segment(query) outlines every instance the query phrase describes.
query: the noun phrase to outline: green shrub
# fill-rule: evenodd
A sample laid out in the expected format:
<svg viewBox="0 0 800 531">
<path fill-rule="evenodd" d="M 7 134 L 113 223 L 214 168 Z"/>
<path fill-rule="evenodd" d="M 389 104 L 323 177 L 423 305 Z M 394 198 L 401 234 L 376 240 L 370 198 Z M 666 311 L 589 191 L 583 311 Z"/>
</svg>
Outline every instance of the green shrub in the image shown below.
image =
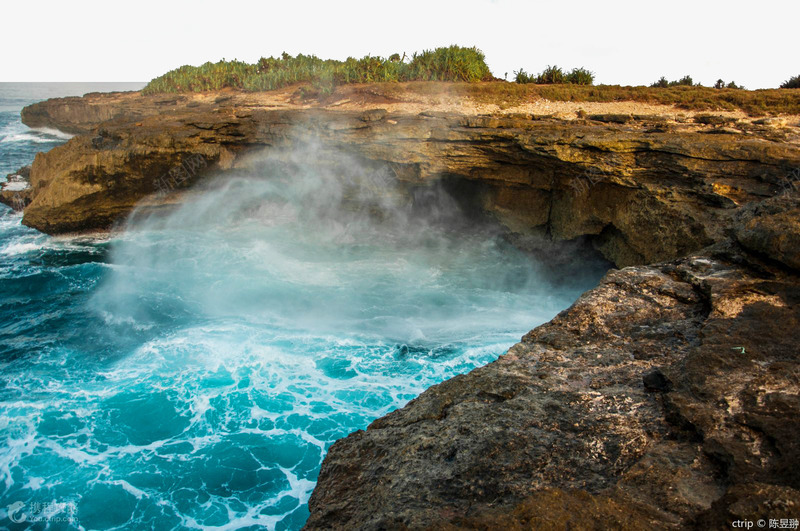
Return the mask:
<svg viewBox="0 0 800 531">
<path fill-rule="evenodd" d="M 592 85 L 594 80 L 594 73 L 584 68 L 573 68 L 570 72 L 565 74 L 561 68 L 557 66 L 548 66 L 545 70 L 537 75 L 528 74 L 523 68 L 515 72 L 515 83 L 526 84 L 530 83 L 541 84 L 565 84 Z"/>
<path fill-rule="evenodd" d="M 800 88 L 800 75 L 791 78 L 780 85 L 780 88 L 784 89 L 793 88 Z"/>
<path fill-rule="evenodd" d="M 566 78 L 561 68 L 557 66 L 547 66 L 544 71 L 537 76 L 537 84 L 562 84 L 566 82 Z"/>
<path fill-rule="evenodd" d="M 491 72 L 485 62 L 484 54 L 476 48 L 468 48 L 456 46 L 451 46 L 446 48 L 438 48 L 432 51 L 425 50 L 420 54 L 413 54 L 412 59 L 408 67 L 408 73 L 405 80 L 440 81 L 466 81 L 471 82 L 492 80 Z"/>
<path fill-rule="evenodd" d="M 515 78 L 515 82 L 521 84 L 536 83 L 537 76 L 533 75 L 529 75 L 522 67 L 519 71 L 514 71 Z"/>
<path fill-rule="evenodd" d="M 666 88 L 670 86 L 669 80 L 665 79 L 667 78 L 662 76 L 659 80 L 650 85 L 651 87 L 658 88 Z"/>
<path fill-rule="evenodd" d="M 404 81 L 462 81 L 473 82 L 493 79 L 483 53 L 475 47 L 450 46 L 413 54 L 411 62 L 405 62 L 406 55 L 392 54 L 389 59 L 367 56 L 360 59 L 348 58 L 344 61 L 324 60 L 312 55 L 298 54 L 295 58 L 285 52 L 278 58 L 262 58 L 254 64 L 223 60 L 216 63 L 206 63 L 198 67 L 188 65 L 180 67 L 154 79 L 143 89 L 143 93 L 204 91 L 217 90 L 228 87 L 252 91 L 266 91 L 278 89 L 296 83 L 310 83 L 315 91 L 323 95 L 330 94 L 336 86 L 341 84 Z"/>
<path fill-rule="evenodd" d="M 679 80 L 675 81 L 669 81 L 663 76 L 657 81 L 650 85 L 652 87 L 663 88 L 675 86 L 700 86 L 699 84 L 695 85 L 691 76 L 687 75 Z"/>
<path fill-rule="evenodd" d="M 723 79 L 718 79 L 716 83 L 714 84 L 713 88 L 717 89 L 721 89 L 725 88 L 730 89 L 736 89 L 743 90 L 745 87 L 736 84 L 734 80 L 726 84 Z"/>
<path fill-rule="evenodd" d="M 593 85 L 594 79 L 594 73 L 588 70 L 581 67 L 582 68 L 573 68 L 570 72 L 566 77 L 567 82 L 572 84 L 583 85 Z"/>
</svg>

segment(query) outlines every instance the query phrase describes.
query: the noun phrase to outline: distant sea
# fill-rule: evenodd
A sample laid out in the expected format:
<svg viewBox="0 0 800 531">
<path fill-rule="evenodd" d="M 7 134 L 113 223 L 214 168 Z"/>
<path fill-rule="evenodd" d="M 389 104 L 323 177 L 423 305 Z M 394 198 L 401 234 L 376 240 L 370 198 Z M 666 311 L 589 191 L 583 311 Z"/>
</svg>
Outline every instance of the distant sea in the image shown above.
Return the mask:
<svg viewBox="0 0 800 531">
<path fill-rule="evenodd" d="M 342 176 L 317 171 L 310 153 L 297 153 L 295 174 L 244 172 L 225 176 L 179 209 L 163 217 L 142 219 L 112 238 L 51 237 L 22 226 L 20 214 L 0 206 L 0 527 L 66 529 L 300 529 L 308 517 L 307 503 L 327 449 L 336 440 L 408 402 L 431 385 L 494 360 L 531 328 L 550 319 L 598 281 L 603 268 L 588 268 L 582 277 L 551 281 L 543 268 L 490 230 L 468 230 L 441 220 L 447 197 L 433 197 L 434 209 L 420 213 L 378 196 L 382 222 L 335 207 Z M 0 174 L 9 174 L 70 137 L 60 132 L 28 129 L 18 118 L 23 106 L 46 98 L 142 87 L 136 83 L 0 83 Z"/>
</svg>

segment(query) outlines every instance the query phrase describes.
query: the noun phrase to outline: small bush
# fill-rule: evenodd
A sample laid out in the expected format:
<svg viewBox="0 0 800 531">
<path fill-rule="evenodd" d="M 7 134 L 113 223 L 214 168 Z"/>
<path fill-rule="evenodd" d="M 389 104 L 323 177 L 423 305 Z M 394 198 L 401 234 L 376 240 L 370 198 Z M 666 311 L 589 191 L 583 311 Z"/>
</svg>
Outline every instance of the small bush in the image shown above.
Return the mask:
<svg viewBox="0 0 800 531">
<path fill-rule="evenodd" d="M 650 85 L 652 87 L 663 88 L 675 86 L 702 86 L 698 84 L 695 85 L 691 76 L 687 75 L 682 78 L 676 81 L 669 81 L 663 76 L 657 81 Z"/>
<path fill-rule="evenodd" d="M 650 85 L 652 86 L 650 87 L 661 88 L 666 88 L 670 86 L 669 80 L 665 79 L 667 78 L 662 76 L 659 80 Z"/>
<path fill-rule="evenodd" d="M 515 82 L 522 84 L 565 84 L 592 85 L 594 80 L 594 73 L 584 68 L 574 68 L 570 72 L 565 74 L 563 70 L 557 66 L 548 66 L 546 69 L 537 75 L 529 74 L 523 69 L 514 72 L 515 76 Z"/>
<path fill-rule="evenodd" d="M 485 62 L 484 54 L 476 48 L 466 48 L 458 46 L 451 46 L 447 48 L 438 48 L 432 51 L 425 50 L 420 54 L 413 54 L 404 80 L 439 81 L 462 81 L 475 82 L 493 79 L 491 73 Z"/>
<path fill-rule="evenodd" d="M 553 65 L 555 66 L 547 66 L 544 71 L 537 76 L 537 84 L 562 84 L 566 82 L 566 77 L 560 67 Z"/>
<path fill-rule="evenodd" d="M 732 89 L 736 89 L 743 90 L 744 86 L 737 85 L 734 80 L 726 84 L 723 79 L 718 79 L 716 83 L 714 84 L 713 88 L 718 89 L 725 89 L 723 88 Z"/>
<path fill-rule="evenodd" d="M 791 78 L 780 85 L 780 88 L 785 89 L 796 88 L 794 89 L 800 88 L 800 75 Z"/>
<path fill-rule="evenodd" d="M 515 82 L 521 84 L 536 83 L 536 75 L 530 75 L 522 68 L 518 71 L 514 71 L 515 78 Z"/>
<path fill-rule="evenodd" d="M 573 68 L 566 77 L 567 82 L 572 84 L 583 85 L 593 85 L 594 79 L 594 73 L 588 70 L 581 67 L 582 68 Z"/>
</svg>

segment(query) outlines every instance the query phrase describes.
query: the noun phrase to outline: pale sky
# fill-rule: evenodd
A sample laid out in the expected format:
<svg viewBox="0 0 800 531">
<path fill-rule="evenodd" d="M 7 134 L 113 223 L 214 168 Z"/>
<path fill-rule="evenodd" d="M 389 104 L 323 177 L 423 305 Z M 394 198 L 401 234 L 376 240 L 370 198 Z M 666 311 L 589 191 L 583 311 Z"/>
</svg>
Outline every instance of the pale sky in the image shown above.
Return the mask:
<svg viewBox="0 0 800 531">
<path fill-rule="evenodd" d="M 736 81 L 750 89 L 776 87 L 791 76 L 800 75 L 797 38 L 800 13 L 799 0 L 724 1 L 676 0 L 657 2 L 638 1 L 404 0 L 392 2 L 349 0 L 323 1 L 277 1 L 139 0 L 135 2 L 13 0 L 1 4 L 4 44 L 0 53 L 0 81 L 146 81 L 180 65 L 235 58 L 253 63 L 261 56 L 304 53 L 335 59 L 418 51 L 453 44 L 480 47 L 494 76 L 512 78 L 514 69 L 538 72 L 551 63 L 566 69 L 582 66 L 596 72 L 596 83 L 647 85 L 663 75 L 672 80 L 687 74 L 708 86 L 719 78 Z"/>
</svg>

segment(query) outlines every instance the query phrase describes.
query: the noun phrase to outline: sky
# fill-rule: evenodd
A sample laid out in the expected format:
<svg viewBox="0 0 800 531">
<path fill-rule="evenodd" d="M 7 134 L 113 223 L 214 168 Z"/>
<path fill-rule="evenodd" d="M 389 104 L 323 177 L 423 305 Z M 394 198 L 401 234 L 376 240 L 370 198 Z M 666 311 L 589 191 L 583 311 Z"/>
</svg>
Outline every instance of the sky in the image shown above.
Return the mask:
<svg viewBox="0 0 800 531">
<path fill-rule="evenodd" d="M 334 59 L 419 51 L 452 44 L 481 48 L 494 75 L 511 79 L 520 67 L 532 73 L 554 64 L 566 69 L 583 66 L 596 73 L 596 83 L 631 85 L 649 84 L 662 76 L 675 80 L 689 73 L 695 81 L 711 86 L 719 77 L 753 89 L 774 87 L 800 72 L 797 41 L 800 0 L 723 1 L 711 0 L 630 1 L 416 0 L 269 1 L 139 0 L 135 2 L 18 0 L 0 5 L 5 43 L 0 50 L 0 81 L 147 81 L 178 66 L 234 58 L 254 63 L 261 56 L 304 53 Z"/>
</svg>

